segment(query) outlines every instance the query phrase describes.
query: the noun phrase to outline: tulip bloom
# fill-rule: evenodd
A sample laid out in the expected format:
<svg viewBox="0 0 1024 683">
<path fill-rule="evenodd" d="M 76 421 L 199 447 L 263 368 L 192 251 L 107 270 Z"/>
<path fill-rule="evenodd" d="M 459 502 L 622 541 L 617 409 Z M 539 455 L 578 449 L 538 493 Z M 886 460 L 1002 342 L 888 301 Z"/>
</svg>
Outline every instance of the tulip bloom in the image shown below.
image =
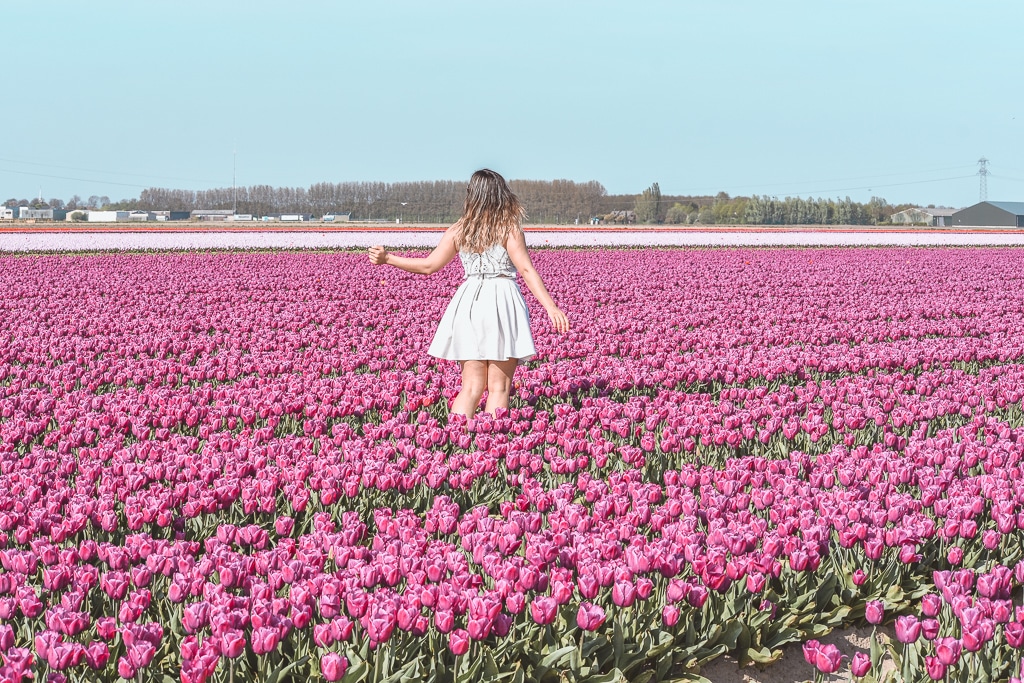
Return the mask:
<svg viewBox="0 0 1024 683">
<path fill-rule="evenodd" d="M 246 642 L 243 632 L 236 630 L 228 630 L 221 638 L 221 651 L 225 657 L 232 659 L 236 658 L 245 652 L 246 646 Z"/>
<path fill-rule="evenodd" d="M 851 674 L 856 677 L 863 677 L 868 673 L 871 667 L 871 660 L 869 655 L 863 652 L 856 652 L 851 659 L 850 666 Z"/>
<path fill-rule="evenodd" d="M 822 673 L 828 674 L 833 673 L 838 670 L 843 656 L 836 646 L 831 644 L 822 644 L 816 640 L 810 640 L 803 644 L 803 652 L 805 660 L 810 664 L 814 666 Z"/>
<path fill-rule="evenodd" d="M 868 622 L 875 625 L 880 624 L 884 619 L 884 607 L 882 602 L 878 600 L 874 600 L 866 603 L 865 608 L 865 617 Z"/>
<path fill-rule="evenodd" d="M 323 655 L 320 660 L 320 666 L 322 674 L 326 680 L 333 683 L 341 680 L 347 670 L 349 662 L 346 657 L 334 652 L 330 652 Z"/>
<path fill-rule="evenodd" d="M 530 604 L 530 612 L 532 617 L 535 622 L 541 625 L 545 625 L 553 623 L 557 615 L 558 605 L 556 601 L 552 598 L 547 596 L 537 596 Z"/>
<path fill-rule="evenodd" d="M 1024 644 L 1024 625 L 1016 621 L 1004 624 L 1004 634 L 1007 644 L 1014 649 L 1021 649 Z"/>
<path fill-rule="evenodd" d="M 927 674 L 932 680 L 939 681 L 944 679 L 946 674 L 946 665 L 941 662 L 938 657 L 929 655 L 925 657 L 925 666 Z"/>
<path fill-rule="evenodd" d="M 449 635 L 449 640 L 448 645 L 451 652 L 457 656 L 464 655 L 468 651 L 470 643 L 470 638 L 468 632 L 463 629 L 454 629 Z"/>
<path fill-rule="evenodd" d="M 950 637 L 936 638 L 935 645 L 936 656 L 940 662 L 947 666 L 952 666 L 957 664 L 960 659 L 962 648 L 962 643 L 958 639 Z"/>
<path fill-rule="evenodd" d="M 897 618 L 895 626 L 895 633 L 897 640 L 905 644 L 909 644 L 917 641 L 921 633 L 921 623 L 914 615 L 904 615 Z"/>
<path fill-rule="evenodd" d="M 922 598 L 922 615 L 929 617 L 934 617 L 938 615 L 942 606 L 942 600 L 940 596 L 933 593 L 927 593 Z"/>
<path fill-rule="evenodd" d="M 614 604 L 620 607 L 628 607 L 634 604 L 637 597 L 637 593 L 635 585 L 630 581 L 620 581 L 615 582 L 612 588 L 612 600 Z"/>
<path fill-rule="evenodd" d="M 581 603 L 577 615 L 577 624 L 582 630 L 589 631 L 595 631 L 606 621 L 606 615 L 604 609 L 598 605 L 588 602 Z"/>
</svg>

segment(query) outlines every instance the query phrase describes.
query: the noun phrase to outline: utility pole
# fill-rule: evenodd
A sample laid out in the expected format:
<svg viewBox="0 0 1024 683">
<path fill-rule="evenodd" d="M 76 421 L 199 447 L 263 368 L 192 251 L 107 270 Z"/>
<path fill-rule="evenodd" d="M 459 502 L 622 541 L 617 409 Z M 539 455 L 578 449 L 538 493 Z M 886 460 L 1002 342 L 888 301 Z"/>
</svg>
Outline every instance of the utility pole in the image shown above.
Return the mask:
<svg viewBox="0 0 1024 683">
<path fill-rule="evenodd" d="M 979 195 L 979 201 L 987 201 L 987 181 L 988 171 L 987 167 L 988 161 L 985 157 L 981 157 L 978 161 L 979 166 L 978 175 L 980 180 Z"/>
<path fill-rule="evenodd" d="M 236 148 L 233 152 L 233 177 L 232 181 L 233 199 L 233 214 L 237 214 L 237 201 L 236 178 L 236 163 L 237 151 Z"/>
</svg>

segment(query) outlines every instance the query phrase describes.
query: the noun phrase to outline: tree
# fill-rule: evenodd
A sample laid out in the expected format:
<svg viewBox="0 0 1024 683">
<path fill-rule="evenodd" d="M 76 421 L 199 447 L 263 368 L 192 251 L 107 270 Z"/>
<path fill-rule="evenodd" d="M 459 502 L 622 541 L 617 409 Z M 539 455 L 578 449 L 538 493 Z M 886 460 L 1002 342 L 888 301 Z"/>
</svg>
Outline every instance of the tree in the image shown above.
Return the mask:
<svg viewBox="0 0 1024 683">
<path fill-rule="evenodd" d="M 659 222 L 660 207 L 661 199 L 661 193 L 659 185 L 656 181 L 649 188 L 645 189 L 641 195 L 637 197 L 634 208 L 638 222 L 647 224 Z"/>
<path fill-rule="evenodd" d="M 57 210 L 61 210 L 65 208 L 65 204 L 62 199 L 55 198 L 51 198 L 48 203 L 50 208 Z"/>
<path fill-rule="evenodd" d="M 688 212 L 687 207 L 676 201 L 668 210 L 666 214 L 666 222 L 672 224 L 685 224 L 687 221 Z"/>
<path fill-rule="evenodd" d="M 71 197 L 66 204 L 66 208 L 70 210 L 79 208 L 79 205 L 83 202 L 80 196 L 76 194 Z"/>
<path fill-rule="evenodd" d="M 89 215 L 84 211 L 74 211 L 69 214 L 71 221 L 81 222 L 86 221 Z"/>
<path fill-rule="evenodd" d="M 8 207 L 13 207 L 18 206 L 18 200 L 15 198 L 9 198 L 11 199 L 7 199 L 4 203 L 3 206 Z"/>
</svg>

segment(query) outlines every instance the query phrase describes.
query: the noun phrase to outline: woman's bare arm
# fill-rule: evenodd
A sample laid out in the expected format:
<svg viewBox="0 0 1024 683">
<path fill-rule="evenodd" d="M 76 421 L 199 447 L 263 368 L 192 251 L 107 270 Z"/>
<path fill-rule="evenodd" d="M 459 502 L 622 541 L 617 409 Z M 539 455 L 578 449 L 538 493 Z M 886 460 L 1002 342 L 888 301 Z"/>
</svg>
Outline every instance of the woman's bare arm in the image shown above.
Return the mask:
<svg viewBox="0 0 1024 683">
<path fill-rule="evenodd" d="M 570 327 L 569 321 L 565 313 L 559 309 L 548 292 L 539 274 L 534 267 L 525 243 L 525 236 L 521 230 L 513 230 L 509 235 L 506 241 L 505 247 L 513 263 L 531 292 L 546 310 L 553 325 L 558 332 L 563 333 L 568 331 Z"/>
<path fill-rule="evenodd" d="M 410 273 L 429 275 L 438 271 L 448 264 L 457 254 L 451 229 L 448 229 L 444 234 L 438 246 L 433 249 L 429 255 L 423 258 L 400 257 L 389 252 L 382 246 L 376 246 L 370 247 L 368 254 L 371 263 L 375 265 L 390 265 Z"/>
</svg>

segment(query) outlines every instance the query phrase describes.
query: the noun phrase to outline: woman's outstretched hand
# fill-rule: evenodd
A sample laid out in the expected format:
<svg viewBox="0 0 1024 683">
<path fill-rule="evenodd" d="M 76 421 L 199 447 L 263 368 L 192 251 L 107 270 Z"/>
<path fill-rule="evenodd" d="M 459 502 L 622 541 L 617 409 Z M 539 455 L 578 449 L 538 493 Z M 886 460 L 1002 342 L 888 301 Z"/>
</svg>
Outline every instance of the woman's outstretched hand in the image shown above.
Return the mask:
<svg viewBox="0 0 1024 683">
<path fill-rule="evenodd" d="M 383 246 L 371 246 L 368 251 L 369 260 L 374 265 L 382 265 L 386 263 L 388 252 Z"/>
<path fill-rule="evenodd" d="M 564 312 L 556 306 L 554 306 L 547 310 L 550 319 L 557 332 L 562 333 L 569 331 L 570 325 L 568 318 Z"/>
</svg>

